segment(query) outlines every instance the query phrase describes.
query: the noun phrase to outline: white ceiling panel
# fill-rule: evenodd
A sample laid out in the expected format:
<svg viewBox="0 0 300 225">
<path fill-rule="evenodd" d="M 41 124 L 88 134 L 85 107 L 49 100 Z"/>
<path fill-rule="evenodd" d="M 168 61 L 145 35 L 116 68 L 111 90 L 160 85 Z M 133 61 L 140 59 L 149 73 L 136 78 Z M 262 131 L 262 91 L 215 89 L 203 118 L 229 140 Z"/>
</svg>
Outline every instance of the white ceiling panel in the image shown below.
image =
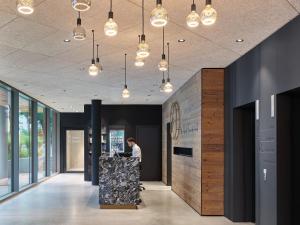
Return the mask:
<svg viewBox="0 0 300 225">
<path fill-rule="evenodd" d="M 0 6 L 0 79 L 14 86 L 53 107 L 61 111 L 83 111 L 83 104 L 88 104 L 94 98 L 102 99 L 105 104 L 162 104 L 170 95 L 159 93 L 162 74 L 156 69 L 162 53 L 162 29 L 158 29 L 151 26 L 149 20 L 150 13 L 155 6 L 155 0 L 145 1 L 145 35 L 151 49 L 151 54 L 143 68 L 137 68 L 133 65 L 138 39 L 137 35 L 141 33 L 141 0 L 117 0 L 113 1 L 114 16 L 119 26 L 119 34 L 112 38 L 106 37 L 103 32 L 103 26 L 106 21 L 109 8 L 109 1 L 92 0 L 92 6 L 90 10 L 81 14 L 83 24 L 87 32 L 87 40 L 80 42 L 72 41 L 66 44 L 63 39 L 72 39 L 72 31 L 76 24 L 77 13 L 72 9 L 70 1 L 54 0 L 35 0 L 35 10 L 33 14 L 28 16 L 19 15 L 16 11 L 16 5 L 14 0 L 2 0 Z M 253 0 L 249 1 L 239 0 L 213 0 L 213 4 L 219 14 L 216 24 L 210 27 L 199 26 L 195 29 L 191 29 L 186 26 L 185 19 L 190 10 L 191 0 L 176 1 L 164 0 L 163 4 L 168 11 L 170 20 L 166 28 L 166 41 L 170 42 L 171 48 L 171 71 L 170 76 L 176 90 L 198 71 L 206 67 L 225 67 L 237 59 L 299 14 L 300 4 L 299 0 Z M 96 43 L 100 43 L 100 57 L 104 70 L 98 77 L 90 77 L 87 72 L 92 56 L 92 29 L 95 29 Z M 121 99 L 121 94 L 124 83 L 124 52 L 128 53 L 128 85 L 132 95 L 128 100 Z M 196 1 L 198 13 L 204 6 L 204 1 Z M 238 38 L 244 39 L 244 43 L 235 43 Z M 185 43 L 178 43 L 178 39 L 186 39 Z"/>
</svg>

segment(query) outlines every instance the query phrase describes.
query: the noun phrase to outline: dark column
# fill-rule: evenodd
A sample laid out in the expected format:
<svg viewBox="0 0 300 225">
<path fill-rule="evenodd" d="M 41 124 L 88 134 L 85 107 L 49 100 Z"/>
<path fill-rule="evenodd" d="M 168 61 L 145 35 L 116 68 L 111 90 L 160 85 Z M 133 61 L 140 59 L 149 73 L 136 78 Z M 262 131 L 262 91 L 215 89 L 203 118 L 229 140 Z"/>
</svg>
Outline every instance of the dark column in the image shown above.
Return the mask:
<svg viewBox="0 0 300 225">
<path fill-rule="evenodd" d="M 50 150 L 50 139 L 51 141 L 50 137 L 51 133 L 50 132 L 50 109 L 48 108 L 46 108 L 46 176 L 50 176 L 51 174 L 51 167 Z"/>
<path fill-rule="evenodd" d="M 99 183 L 99 158 L 101 154 L 101 109 L 102 101 L 100 100 L 92 100 L 91 115 L 92 136 L 92 184 L 94 185 L 98 185 Z"/>
<path fill-rule="evenodd" d="M 32 158 L 32 183 L 36 183 L 38 180 L 38 134 L 37 115 L 37 102 L 33 101 L 32 102 Z"/>
<path fill-rule="evenodd" d="M 12 91 L 12 191 L 14 192 L 18 192 L 19 190 L 19 92 L 15 91 Z"/>
<path fill-rule="evenodd" d="M 84 105 L 84 118 L 85 122 L 84 133 L 84 180 L 87 181 L 91 181 L 91 153 L 90 155 L 91 146 L 89 134 L 89 130 L 91 127 L 91 105 Z"/>
</svg>

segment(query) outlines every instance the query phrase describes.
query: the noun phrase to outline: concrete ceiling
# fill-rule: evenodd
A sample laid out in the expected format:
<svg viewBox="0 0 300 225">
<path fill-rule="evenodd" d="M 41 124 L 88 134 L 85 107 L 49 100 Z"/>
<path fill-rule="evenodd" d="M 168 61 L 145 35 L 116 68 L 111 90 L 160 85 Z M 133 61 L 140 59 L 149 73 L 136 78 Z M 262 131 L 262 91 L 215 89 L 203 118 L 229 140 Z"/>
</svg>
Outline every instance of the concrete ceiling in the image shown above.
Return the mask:
<svg viewBox="0 0 300 225">
<path fill-rule="evenodd" d="M 162 30 L 151 27 L 149 20 L 150 11 L 155 7 L 155 0 L 146 1 L 145 34 L 151 48 L 151 54 L 143 68 L 137 68 L 133 65 L 137 43 L 137 35 L 141 33 L 141 0 L 113 0 L 113 9 L 119 27 L 119 33 L 117 37 L 109 38 L 103 34 L 103 25 L 106 20 L 109 7 L 109 0 L 92 0 L 91 10 L 82 14 L 82 22 L 88 33 L 88 40 L 81 42 L 72 41 L 66 44 L 63 39 L 72 39 L 72 31 L 76 23 L 76 12 L 72 9 L 70 0 L 35 0 L 35 13 L 29 16 L 22 16 L 16 13 L 15 0 L 1 0 L 0 11 L 0 79 L 60 111 L 83 111 L 83 105 L 90 103 L 90 99 L 102 99 L 104 104 L 162 104 L 170 95 L 159 93 L 159 86 L 163 75 L 158 72 L 157 65 L 161 56 L 161 46 Z M 166 28 L 166 40 L 170 42 L 171 50 L 171 78 L 176 90 L 192 76 L 202 68 L 209 67 L 225 67 L 244 54 L 298 15 L 300 11 L 300 0 L 253 0 L 249 1 L 241 0 L 214 0 L 213 4 L 218 13 L 218 19 L 216 24 L 210 27 L 201 26 L 195 29 L 189 29 L 185 24 L 185 18 L 190 9 L 191 0 L 164 0 L 163 4 L 169 13 L 170 22 Z M 101 58 L 104 70 L 98 77 L 90 77 L 86 72 L 91 59 L 91 29 L 96 29 L 96 41 L 101 45 Z M 124 75 L 124 52 L 128 52 L 128 85 L 131 92 L 131 98 L 125 101 L 121 97 Z M 196 1 L 199 13 L 203 7 L 205 0 Z M 235 43 L 238 38 L 244 39 L 244 43 Z M 186 39 L 185 43 L 177 43 L 180 38 Z"/>
</svg>

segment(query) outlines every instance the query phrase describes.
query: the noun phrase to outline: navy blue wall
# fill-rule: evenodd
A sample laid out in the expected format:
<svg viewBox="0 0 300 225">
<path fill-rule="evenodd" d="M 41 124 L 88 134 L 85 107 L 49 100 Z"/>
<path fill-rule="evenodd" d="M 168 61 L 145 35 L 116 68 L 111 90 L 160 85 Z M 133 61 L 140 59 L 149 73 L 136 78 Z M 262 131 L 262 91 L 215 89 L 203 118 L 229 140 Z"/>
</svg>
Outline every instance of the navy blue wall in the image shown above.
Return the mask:
<svg viewBox="0 0 300 225">
<path fill-rule="evenodd" d="M 276 187 L 277 187 L 277 166 L 276 109 L 275 112 L 275 117 L 271 118 L 271 95 L 275 95 L 275 107 L 276 105 L 276 95 L 295 88 L 300 87 L 300 16 L 292 21 L 245 55 L 232 64 L 226 69 L 225 88 L 225 135 L 226 140 L 225 145 L 225 215 L 232 220 L 236 220 L 240 217 L 239 213 L 239 201 L 235 198 L 234 191 L 234 187 L 237 181 L 233 176 L 236 163 L 234 159 L 234 139 L 235 137 L 233 129 L 233 108 L 259 100 L 260 102 L 260 118 L 256 122 L 256 224 L 261 225 L 276 225 L 278 211 Z M 267 168 L 267 181 L 263 179 L 263 170 Z"/>
</svg>

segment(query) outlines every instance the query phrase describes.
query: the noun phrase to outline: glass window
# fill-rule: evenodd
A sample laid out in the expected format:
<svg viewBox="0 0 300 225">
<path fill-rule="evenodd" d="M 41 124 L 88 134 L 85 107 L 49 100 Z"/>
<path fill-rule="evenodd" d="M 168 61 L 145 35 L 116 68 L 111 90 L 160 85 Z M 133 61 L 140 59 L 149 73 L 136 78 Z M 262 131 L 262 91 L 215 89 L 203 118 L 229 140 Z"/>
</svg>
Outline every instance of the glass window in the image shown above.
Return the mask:
<svg viewBox="0 0 300 225">
<path fill-rule="evenodd" d="M 37 111 L 37 115 L 38 135 L 38 179 L 44 178 L 46 175 L 46 119 L 45 106 L 41 105 L 43 104 L 38 104 Z"/>
<path fill-rule="evenodd" d="M 21 188 L 31 183 L 32 160 L 31 145 L 32 132 L 31 127 L 32 127 L 31 116 L 31 100 L 22 95 L 20 95 L 19 100 L 19 184 L 20 188 Z"/>
<path fill-rule="evenodd" d="M 57 171 L 57 160 L 56 135 L 56 113 L 52 110 L 50 110 L 50 168 L 51 174 L 56 173 Z"/>
<path fill-rule="evenodd" d="M 1 197 L 11 192 L 11 184 L 12 164 L 11 166 L 12 159 L 11 136 L 11 91 L 5 87 L 0 84 L 0 197 Z"/>
</svg>

